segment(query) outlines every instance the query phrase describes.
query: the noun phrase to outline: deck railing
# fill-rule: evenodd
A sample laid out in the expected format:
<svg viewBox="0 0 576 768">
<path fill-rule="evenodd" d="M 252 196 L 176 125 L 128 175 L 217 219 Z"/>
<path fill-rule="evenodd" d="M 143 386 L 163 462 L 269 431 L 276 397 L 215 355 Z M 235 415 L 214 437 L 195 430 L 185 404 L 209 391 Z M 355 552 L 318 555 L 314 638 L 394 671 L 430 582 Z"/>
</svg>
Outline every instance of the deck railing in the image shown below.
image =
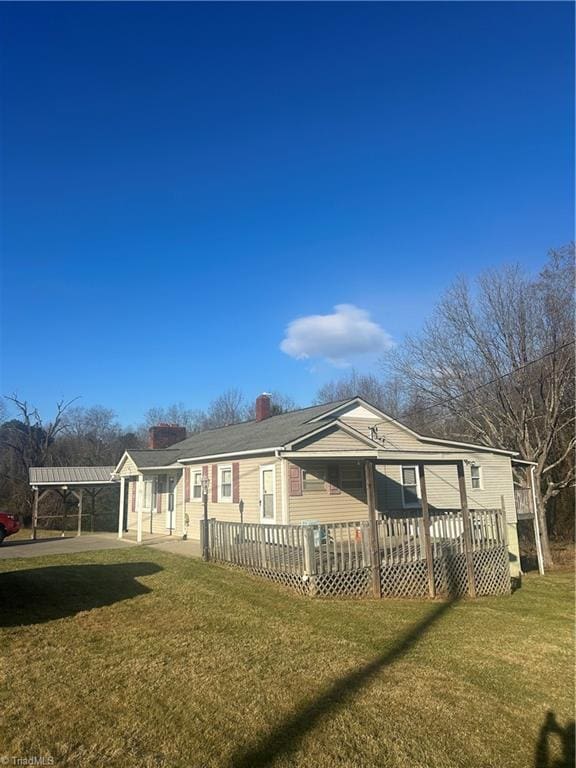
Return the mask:
<svg viewBox="0 0 576 768">
<path fill-rule="evenodd" d="M 341 583 L 355 595 L 368 589 L 370 571 L 377 565 L 386 578 L 393 576 L 404 584 L 404 594 L 414 594 L 405 581 L 425 578 L 428 561 L 424 518 L 416 515 L 403 518 L 382 516 L 376 523 L 377 546 L 373 546 L 369 521 L 319 523 L 314 521 L 299 525 L 278 525 L 224 522 L 213 519 L 209 521 L 209 549 L 211 559 L 236 565 L 291 585 L 313 583 L 317 585 L 330 584 L 336 594 L 346 594 L 345 587 L 332 585 Z M 443 573 L 446 581 L 446 563 L 458 563 L 463 575 L 458 577 L 464 584 L 468 577 L 466 573 L 466 557 L 481 565 L 491 553 L 497 552 L 506 567 L 508 589 L 509 585 L 505 523 L 502 511 L 497 509 L 469 511 L 469 541 L 466 547 L 464 518 L 460 510 L 437 513 L 430 516 L 430 558 L 437 573 Z M 446 588 L 439 576 L 439 591 Z M 500 586 L 506 582 L 506 578 L 500 576 Z M 374 563 L 376 551 L 380 555 Z"/>
</svg>

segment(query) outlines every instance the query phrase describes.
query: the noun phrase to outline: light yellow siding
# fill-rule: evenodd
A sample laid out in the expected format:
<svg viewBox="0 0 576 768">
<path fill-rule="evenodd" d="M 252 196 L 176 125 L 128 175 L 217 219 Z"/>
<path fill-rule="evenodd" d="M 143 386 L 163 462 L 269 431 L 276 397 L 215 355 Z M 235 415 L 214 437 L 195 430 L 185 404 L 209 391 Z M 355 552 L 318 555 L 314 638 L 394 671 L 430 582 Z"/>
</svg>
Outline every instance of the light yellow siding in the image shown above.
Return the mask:
<svg viewBox="0 0 576 768">
<path fill-rule="evenodd" d="M 342 451 L 350 451 L 369 450 L 370 446 L 362 440 L 351 435 L 337 426 L 326 432 L 301 442 L 295 448 L 300 452 L 316 452 L 325 451 L 329 452 Z"/>
<path fill-rule="evenodd" d="M 508 519 L 511 523 L 516 521 L 512 473 L 510 457 L 482 452 L 474 453 L 465 453 L 455 452 L 451 454 L 455 460 L 464 459 L 475 462 L 481 467 L 482 479 L 482 489 L 472 489 L 470 465 L 465 464 L 465 475 L 469 508 L 501 508 L 501 499 L 503 495 Z M 425 474 L 428 500 L 432 509 L 456 509 L 460 507 L 460 500 L 456 466 L 430 464 L 425 467 Z M 377 472 L 384 477 L 377 479 L 377 501 L 379 510 L 384 511 L 400 510 L 403 508 L 401 483 L 401 465 L 386 465 L 384 459 L 384 464 L 378 465 Z M 412 465 L 418 457 L 413 460 L 406 458 L 405 465 Z"/>
<path fill-rule="evenodd" d="M 330 494 L 328 484 L 321 489 L 312 491 L 303 489 L 301 496 L 289 496 L 289 519 L 291 523 L 299 523 L 306 520 L 315 520 L 323 523 L 330 522 L 340 522 L 361 520 L 367 518 L 366 496 L 364 491 L 353 494 L 342 490 L 340 494 Z M 307 460 L 301 462 L 293 460 L 292 464 L 305 468 L 306 472 L 316 477 L 326 468 L 326 463 L 318 460 Z M 338 462 L 343 467 L 348 462 Z"/>
<path fill-rule="evenodd" d="M 348 424 L 365 436 L 370 437 L 370 427 L 377 427 L 379 440 L 383 440 L 382 445 L 383 448 L 391 448 L 399 450 L 422 449 L 424 444 L 416 437 L 395 424 L 387 420 L 383 420 L 374 415 L 372 419 L 348 417 L 345 415 L 339 419 L 344 423 Z"/>
<path fill-rule="evenodd" d="M 453 452 L 454 459 L 466 459 L 474 461 L 481 467 L 482 479 L 482 488 L 478 489 L 472 488 L 470 465 L 465 463 L 465 476 L 468 504 L 470 509 L 501 509 L 503 496 L 506 512 L 511 574 L 515 576 L 519 574 L 520 567 L 515 505 L 511 464 L 509 456 L 479 452 Z M 444 465 L 427 465 L 425 469 L 427 494 L 432 513 L 435 509 L 460 509 L 460 500 L 456 467 Z M 378 511 L 382 512 L 402 510 L 401 465 L 378 465 L 376 486 Z M 411 465 L 408 458 L 404 464 Z"/>
<path fill-rule="evenodd" d="M 120 469 L 118 473 L 119 476 L 125 476 L 138 475 L 139 471 L 136 465 L 132 459 L 128 454 L 124 460 Z"/>
<path fill-rule="evenodd" d="M 207 464 L 210 483 L 208 495 L 208 517 L 222 521 L 241 522 L 241 508 L 243 522 L 260 523 L 260 467 L 271 465 L 275 466 L 275 523 L 282 524 L 282 512 L 281 461 L 272 455 L 233 460 L 218 462 L 223 466 L 228 466 L 237 462 L 239 466 L 239 493 L 240 503 L 226 502 L 212 502 L 212 463 Z M 188 536 L 192 539 L 200 539 L 200 525 L 203 518 L 203 506 L 201 500 L 192 500 L 185 503 L 185 512 L 189 518 Z M 191 478 L 194 471 L 202 468 L 207 463 L 199 463 L 190 465 Z"/>
</svg>

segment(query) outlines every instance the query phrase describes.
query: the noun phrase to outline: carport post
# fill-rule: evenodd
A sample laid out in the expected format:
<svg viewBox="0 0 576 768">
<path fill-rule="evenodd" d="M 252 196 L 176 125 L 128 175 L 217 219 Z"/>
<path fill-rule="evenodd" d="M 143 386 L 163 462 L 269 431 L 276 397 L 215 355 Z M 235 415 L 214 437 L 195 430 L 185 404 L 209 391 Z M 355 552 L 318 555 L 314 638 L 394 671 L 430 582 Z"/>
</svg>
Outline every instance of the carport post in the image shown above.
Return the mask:
<svg viewBox="0 0 576 768">
<path fill-rule="evenodd" d="M 67 526 L 67 510 L 68 486 L 62 486 L 63 489 L 61 493 L 61 496 L 63 500 L 63 509 L 62 526 L 61 537 L 65 537 L 65 533 Z"/>
<path fill-rule="evenodd" d="M 33 518 L 33 525 L 32 530 L 31 539 L 35 540 L 37 537 L 38 508 L 39 504 L 39 490 L 37 486 L 34 489 L 34 495 Z"/>
<path fill-rule="evenodd" d="M 78 493 L 78 517 L 77 536 L 81 536 L 82 526 L 83 501 L 83 490 L 81 487 Z"/>
<path fill-rule="evenodd" d="M 124 525 L 124 517 L 125 495 L 125 484 L 126 482 L 125 477 L 121 477 L 120 482 L 120 494 L 119 507 L 118 530 L 118 538 L 122 539 L 123 535 Z"/>
<path fill-rule="evenodd" d="M 94 532 L 95 514 L 95 499 L 97 494 L 97 490 L 92 490 L 90 496 L 91 494 L 91 530 L 92 534 Z"/>
</svg>

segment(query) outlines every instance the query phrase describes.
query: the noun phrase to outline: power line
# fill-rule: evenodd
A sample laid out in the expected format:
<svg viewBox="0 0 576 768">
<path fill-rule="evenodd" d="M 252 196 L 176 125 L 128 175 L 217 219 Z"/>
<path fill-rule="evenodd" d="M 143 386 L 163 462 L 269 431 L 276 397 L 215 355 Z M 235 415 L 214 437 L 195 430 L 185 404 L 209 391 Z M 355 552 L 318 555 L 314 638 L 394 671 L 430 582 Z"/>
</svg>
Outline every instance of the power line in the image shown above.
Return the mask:
<svg viewBox="0 0 576 768">
<path fill-rule="evenodd" d="M 487 403 L 496 402 L 502 404 L 497 394 L 492 394 L 483 399 L 482 404 L 483 406 Z M 445 419 L 446 418 L 445 414 L 441 414 L 436 416 L 431 419 L 427 420 L 427 424 L 432 424 L 439 420 Z M 473 410 L 479 406 L 477 405 L 471 405 L 463 404 L 463 408 L 469 410 Z M 455 411 L 451 414 L 457 416 L 462 413 L 462 408 L 458 411 Z M 541 378 L 548 380 L 551 379 L 551 376 L 546 376 Z"/>
<path fill-rule="evenodd" d="M 460 394 L 448 398 L 442 401 L 436 402 L 415 411 L 409 411 L 407 415 L 412 416 L 449 403 L 466 396 L 495 383 L 542 360 L 555 354 L 565 348 L 575 343 L 573 340 L 558 347 L 554 350 L 524 364 L 483 384 L 477 386 Z"/>
</svg>

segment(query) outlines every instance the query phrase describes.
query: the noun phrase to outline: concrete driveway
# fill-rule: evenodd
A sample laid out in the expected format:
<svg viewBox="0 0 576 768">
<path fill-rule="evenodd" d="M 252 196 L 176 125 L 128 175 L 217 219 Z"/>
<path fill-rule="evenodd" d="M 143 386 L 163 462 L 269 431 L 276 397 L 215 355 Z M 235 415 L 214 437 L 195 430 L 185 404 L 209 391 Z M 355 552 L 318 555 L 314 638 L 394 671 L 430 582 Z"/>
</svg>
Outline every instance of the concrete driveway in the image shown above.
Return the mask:
<svg viewBox="0 0 576 768">
<path fill-rule="evenodd" d="M 6 538 L 0 549 L 0 560 L 7 559 L 76 553 L 105 549 L 114 549 L 143 546 L 187 557 L 201 557 L 201 547 L 199 541 L 191 540 L 184 541 L 177 537 L 151 537 L 139 546 L 133 538 L 118 539 L 116 533 L 99 533 L 79 536 L 69 535 L 62 537 L 58 535 L 53 537 L 34 540 L 20 538 L 14 539 Z"/>
<path fill-rule="evenodd" d="M 117 535 L 113 533 L 88 534 L 78 537 L 74 535 L 65 537 L 57 536 L 49 538 L 40 538 L 35 540 L 18 538 L 14 539 L 7 538 L 0 547 L 0 560 L 5 559 L 75 553 L 95 550 L 124 548 L 135 546 L 133 542 L 126 540 L 118 540 Z"/>
</svg>

